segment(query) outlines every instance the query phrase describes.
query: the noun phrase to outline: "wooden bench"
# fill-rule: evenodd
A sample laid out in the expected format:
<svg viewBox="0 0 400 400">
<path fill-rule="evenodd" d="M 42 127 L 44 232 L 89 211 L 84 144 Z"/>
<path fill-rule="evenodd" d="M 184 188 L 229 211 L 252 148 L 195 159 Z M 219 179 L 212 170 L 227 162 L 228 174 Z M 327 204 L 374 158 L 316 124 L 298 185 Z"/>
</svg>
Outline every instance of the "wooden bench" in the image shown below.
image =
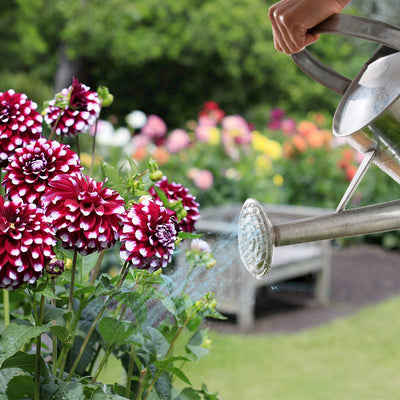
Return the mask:
<svg viewBox="0 0 400 400">
<path fill-rule="evenodd" d="M 237 226 L 241 205 L 225 205 L 201 211 L 202 218 L 196 224 L 197 230 L 204 234 L 203 239 L 209 243 L 216 259 L 217 263 L 213 270 L 203 272 L 195 278 L 197 284 L 206 286 L 204 288 L 214 292 L 219 305 L 218 310 L 222 313 L 232 314 L 236 315 L 238 324 L 241 330 L 245 331 L 251 328 L 254 322 L 254 311 L 256 290 L 263 286 L 272 286 L 276 283 L 311 274 L 315 276 L 314 292 L 316 299 L 322 303 L 327 303 L 329 299 L 331 252 L 330 241 L 323 241 L 279 247 L 275 248 L 271 270 L 265 278 L 260 280 L 253 277 L 242 264 L 239 254 L 237 242 Z M 280 223 L 323 214 L 327 214 L 330 210 L 306 207 L 288 206 L 266 204 L 262 206 L 274 225 Z"/>
</svg>

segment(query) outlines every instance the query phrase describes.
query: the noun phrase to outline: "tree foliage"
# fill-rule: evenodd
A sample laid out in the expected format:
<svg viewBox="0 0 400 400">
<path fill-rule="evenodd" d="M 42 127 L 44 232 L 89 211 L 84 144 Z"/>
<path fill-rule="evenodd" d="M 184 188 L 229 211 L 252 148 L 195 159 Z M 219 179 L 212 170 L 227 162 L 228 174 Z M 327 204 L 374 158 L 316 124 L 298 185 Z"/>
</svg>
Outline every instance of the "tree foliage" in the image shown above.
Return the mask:
<svg viewBox="0 0 400 400">
<path fill-rule="evenodd" d="M 0 55 L 11 62 L 0 65 L 0 85 L 4 90 L 11 75 L 14 85 L 18 88 L 16 77 L 30 77 L 31 86 L 38 82 L 50 87 L 60 64 L 60 45 L 65 44 L 67 59 L 80 61 L 79 77 L 95 87 L 104 83 L 114 88 L 119 107 L 115 112 L 121 116 L 133 109 L 141 109 L 148 113 L 158 113 L 171 123 L 180 122 L 195 114 L 202 103 L 210 99 L 220 102 L 229 113 L 246 112 L 255 119 L 273 106 L 282 106 L 289 111 L 304 112 L 312 109 L 333 111 L 338 98 L 299 71 L 289 56 L 280 54 L 274 49 L 271 30 L 267 16 L 268 5 L 262 0 L 71 0 L 4 0 L 7 4 L 0 16 L 0 33 L 3 39 Z M 338 46 L 333 39 L 316 51 L 327 61 L 354 56 L 354 46 Z"/>
</svg>

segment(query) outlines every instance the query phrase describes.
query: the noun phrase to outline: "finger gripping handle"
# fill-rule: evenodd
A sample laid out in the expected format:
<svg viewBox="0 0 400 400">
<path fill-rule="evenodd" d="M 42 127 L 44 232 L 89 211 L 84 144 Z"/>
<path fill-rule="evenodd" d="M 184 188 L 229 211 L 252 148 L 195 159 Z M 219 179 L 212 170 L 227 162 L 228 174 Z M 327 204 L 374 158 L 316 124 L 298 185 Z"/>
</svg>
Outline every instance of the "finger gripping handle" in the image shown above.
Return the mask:
<svg viewBox="0 0 400 400">
<path fill-rule="evenodd" d="M 335 34 L 353 37 L 375 42 L 400 51 L 400 28 L 383 22 L 374 20 L 367 18 L 343 14 L 334 14 L 309 31 L 312 33 L 324 33 Z M 309 51 L 305 49 L 291 56 L 300 69 L 315 80 L 336 93 L 344 94 L 351 80 L 328 67 L 315 58 Z"/>
</svg>

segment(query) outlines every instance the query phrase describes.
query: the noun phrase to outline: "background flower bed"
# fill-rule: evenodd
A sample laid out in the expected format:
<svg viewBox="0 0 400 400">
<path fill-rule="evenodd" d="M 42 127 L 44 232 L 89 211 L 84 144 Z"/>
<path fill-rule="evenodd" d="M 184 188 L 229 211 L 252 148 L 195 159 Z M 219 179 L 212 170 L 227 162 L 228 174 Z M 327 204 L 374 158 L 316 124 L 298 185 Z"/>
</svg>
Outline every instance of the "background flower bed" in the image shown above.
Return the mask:
<svg viewBox="0 0 400 400">
<path fill-rule="evenodd" d="M 240 115 L 226 115 L 216 102 L 209 101 L 204 104 L 196 118 L 177 128 L 169 128 L 159 116 L 135 111 L 126 116 L 125 127 L 116 129 L 108 122 L 104 121 L 100 128 L 99 137 L 108 146 L 117 140 L 122 140 L 114 149 L 114 157 L 119 158 L 121 149 L 129 154 L 139 165 L 147 162 L 149 158 L 156 159 L 163 171 L 188 186 L 203 208 L 221 204 L 242 203 L 250 196 L 262 202 L 321 207 L 335 209 L 362 159 L 362 155 L 347 145 L 344 139 L 334 137 L 330 129 L 331 119 L 322 114 L 310 113 L 304 120 L 296 120 L 280 108 L 272 108 L 266 116 L 264 123 L 256 126 Z M 362 206 L 399 198 L 400 191 L 396 183 L 374 166 L 368 172 L 347 208 Z M 382 243 L 389 248 L 399 247 L 398 233 L 394 232 L 370 236 L 351 240 L 366 240 Z M 104 148 L 105 154 L 111 151 Z"/>
</svg>

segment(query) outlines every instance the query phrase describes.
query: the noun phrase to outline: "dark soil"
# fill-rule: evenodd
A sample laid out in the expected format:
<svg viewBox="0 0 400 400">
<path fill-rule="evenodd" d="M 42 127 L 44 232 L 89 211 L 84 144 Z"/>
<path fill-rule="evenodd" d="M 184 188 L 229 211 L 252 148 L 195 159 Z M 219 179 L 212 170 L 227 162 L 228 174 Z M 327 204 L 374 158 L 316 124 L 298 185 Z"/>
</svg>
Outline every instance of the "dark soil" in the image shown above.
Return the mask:
<svg viewBox="0 0 400 400">
<path fill-rule="evenodd" d="M 296 332 L 326 323 L 338 318 L 351 314 L 364 307 L 378 303 L 400 294 L 400 252 L 389 251 L 377 246 L 364 245 L 353 247 L 333 250 L 331 273 L 331 292 L 329 304 L 321 305 L 313 297 L 310 282 L 311 277 L 307 280 L 286 283 L 270 288 L 259 294 L 256 304 L 256 322 L 249 333 L 265 333 Z M 211 327 L 217 330 L 228 331 L 238 331 L 233 319 L 226 322 L 210 323 Z"/>
</svg>

